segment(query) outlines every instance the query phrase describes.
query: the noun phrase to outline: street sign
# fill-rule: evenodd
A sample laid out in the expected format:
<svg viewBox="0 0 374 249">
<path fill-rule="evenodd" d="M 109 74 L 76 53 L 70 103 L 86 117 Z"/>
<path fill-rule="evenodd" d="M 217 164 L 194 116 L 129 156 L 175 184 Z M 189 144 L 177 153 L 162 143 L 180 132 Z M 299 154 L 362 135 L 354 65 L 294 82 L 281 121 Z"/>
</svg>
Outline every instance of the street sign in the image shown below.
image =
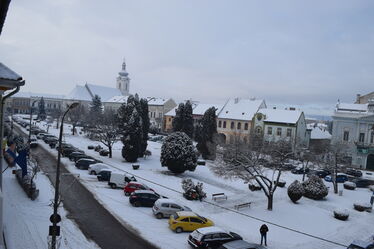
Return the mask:
<svg viewBox="0 0 374 249">
<path fill-rule="evenodd" d="M 58 226 L 49 226 L 49 236 L 60 236 L 60 227 Z"/>
<path fill-rule="evenodd" d="M 61 216 L 58 214 L 54 215 L 53 213 L 50 217 L 50 221 L 53 223 L 59 223 L 61 220 Z"/>
</svg>

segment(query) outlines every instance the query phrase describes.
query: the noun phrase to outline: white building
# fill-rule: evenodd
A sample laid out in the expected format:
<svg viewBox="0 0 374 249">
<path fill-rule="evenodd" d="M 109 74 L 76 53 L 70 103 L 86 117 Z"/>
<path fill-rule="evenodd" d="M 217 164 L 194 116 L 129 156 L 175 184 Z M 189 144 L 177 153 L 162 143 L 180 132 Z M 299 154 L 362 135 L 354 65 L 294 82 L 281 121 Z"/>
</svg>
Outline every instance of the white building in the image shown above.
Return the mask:
<svg viewBox="0 0 374 249">
<path fill-rule="evenodd" d="M 262 108 L 254 115 L 253 122 L 253 130 L 254 134 L 258 135 L 263 136 L 264 140 L 271 142 L 271 141 L 276 142 L 282 140 L 291 142 L 293 149 L 303 148 L 307 148 L 309 145 L 310 134 L 307 129 L 304 113 L 300 111 L 296 110 L 292 108 L 284 110 L 280 109 L 270 109 Z"/>
<path fill-rule="evenodd" d="M 337 103 L 333 116 L 333 126 L 331 144 L 339 143 L 346 144 L 346 151 L 351 160 L 352 166 L 374 170 L 374 98 L 366 104 L 357 104 Z"/>
<path fill-rule="evenodd" d="M 117 78 L 117 83 L 116 88 L 120 90 L 122 94 L 126 96 L 129 95 L 130 83 L 130 78 L 127 76 L 129 75 L 127 71 L 126 70 L 126 63 L 124 59 L 122 66 L 122 70 L 118 73 L 119 75 Z"/>
</svg>

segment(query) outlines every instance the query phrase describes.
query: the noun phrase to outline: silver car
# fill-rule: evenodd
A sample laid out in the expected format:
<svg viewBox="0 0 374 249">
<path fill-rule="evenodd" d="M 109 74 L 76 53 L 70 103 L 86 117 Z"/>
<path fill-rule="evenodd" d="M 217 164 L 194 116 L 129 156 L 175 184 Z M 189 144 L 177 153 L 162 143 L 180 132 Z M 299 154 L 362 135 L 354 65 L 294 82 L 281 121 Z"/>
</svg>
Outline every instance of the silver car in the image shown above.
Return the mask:
<svg viewBox="0 0 374 249">
<path fill-rule="evenodd" d="M 153 213 L 158 219 L 165 218 L 169 218 L 169 216 L 176 213 L 176 212 L 183 211 L 192 211 L 189 207 L 182 205 L 171 199 L 161 198 L 156 201 L 152 209 Z"/>
</svg>

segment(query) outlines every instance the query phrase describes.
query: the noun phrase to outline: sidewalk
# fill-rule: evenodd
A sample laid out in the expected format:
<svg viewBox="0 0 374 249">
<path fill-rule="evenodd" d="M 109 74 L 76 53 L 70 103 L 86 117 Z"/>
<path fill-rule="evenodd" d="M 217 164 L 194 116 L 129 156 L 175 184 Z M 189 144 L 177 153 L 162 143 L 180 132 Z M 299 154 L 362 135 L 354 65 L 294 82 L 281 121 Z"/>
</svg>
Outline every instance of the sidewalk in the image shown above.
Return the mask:
<svg viewBox="0 0 374 249">
<path fill-rule="evenodd" d="M 8 168 L 3 175 L 4 203 L 4 232 L 7 245 L 7 249 L 47 249 L 48 233 L 49 226 L 51 225 L 49 218 L 53 211 L 50 203 L 54 196 L 54 189 L 51 185 L 47 177 L 40 171 L 35 180 L 39 193 L 39 197 L 34 201 L 28 198 L 12 173 L 12 168 Z M 61 227 L 61 244 L 60 249 L 100 249 L 95 243 L 90 241 L 84 236 L 75 223 L 66 218 L 66 212 L 64 208 L 60 206 L 59 210 L 62 220 L 59 224 Z"/>
</svg>

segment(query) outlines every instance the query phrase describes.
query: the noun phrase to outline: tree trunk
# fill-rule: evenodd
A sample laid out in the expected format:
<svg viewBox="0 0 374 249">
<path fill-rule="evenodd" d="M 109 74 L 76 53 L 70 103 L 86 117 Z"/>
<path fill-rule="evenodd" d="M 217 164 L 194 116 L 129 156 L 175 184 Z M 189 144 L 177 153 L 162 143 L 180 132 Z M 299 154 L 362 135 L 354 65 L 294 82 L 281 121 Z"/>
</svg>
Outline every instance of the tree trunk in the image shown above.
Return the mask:
<svg viewBox="0 0 374 249">
<path fill-rule="evenodd" d="M 268 205 L 267 209 L 270 211 L 272 211 L 273 207 L 273 195 L 271 192 L 268 197 Z"/>
<path fill-rule="evenodd" d="M 56 125 L 56 129 L 59 129 L 59 118 L 57 118 Z"/>
<path fill-rule="evenodd" d="M 112 146 L 108 146 L 109 152 L 109 158 L 112 158 Z"/>
<path fill-rule="evenodd" d="M 337 170 L 335 170 L 334 175 L 335 175 L 334 188 L 334 193 L 337 194 L 338 194 L 338 189 L 337 174 Z"/>
<path fill-rule="evenodd" d="M 75 135 L 75 125 L 73 123 L 72 130 L 72 135 Z"/>
</svg>

